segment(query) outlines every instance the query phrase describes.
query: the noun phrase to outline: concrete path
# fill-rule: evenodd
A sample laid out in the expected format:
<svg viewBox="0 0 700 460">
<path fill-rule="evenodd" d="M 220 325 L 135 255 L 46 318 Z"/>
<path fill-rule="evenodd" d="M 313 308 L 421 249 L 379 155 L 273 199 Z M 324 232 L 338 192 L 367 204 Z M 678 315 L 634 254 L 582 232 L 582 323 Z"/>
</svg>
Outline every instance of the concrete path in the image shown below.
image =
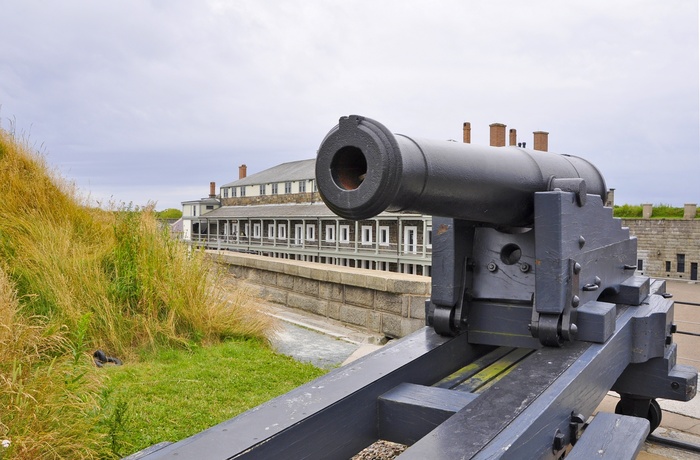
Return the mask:
<svg viewBox="0 0 700 460">
<path fill-rule="evenodd" d="M 278 330 L 271 341 L 275 350 L 303 362 L 308 362 L 325 369 L 330 369 L 343 365 L 382 347 L 386 340 L 381 336 L 364 332 L 328 318 L 320 317 L 277 305 L 268 304 L 262 309 L 268 314 L 280 320 L 278 326 Z"/>
</svg>

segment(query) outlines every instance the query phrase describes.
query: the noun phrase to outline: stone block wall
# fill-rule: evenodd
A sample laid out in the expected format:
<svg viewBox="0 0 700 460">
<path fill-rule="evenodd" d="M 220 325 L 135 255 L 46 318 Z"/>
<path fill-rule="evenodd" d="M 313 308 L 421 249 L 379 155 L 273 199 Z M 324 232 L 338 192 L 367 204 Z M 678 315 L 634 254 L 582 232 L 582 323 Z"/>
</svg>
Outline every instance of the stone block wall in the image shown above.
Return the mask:
<svg viewBox="0 0 700 460">
<path fill-rule="evenodd" d="M 304 193 L 278 194 L 261 195 L 246 197 L 230 197 L 221 199 L 223 206 L 239 206 L 252 205 L 275 204 L 308 203 L 318 202 L 322 200 L 317 192 L 308 192 Z"/>
<path fill-rule="evenodd" d="M 424 326 L 425 320 L 424 302 L 430 295 L 430 278 L 421 276 L 370 270 L 271 258 L 239 253 L 218 253 L 211 251 L 212 256 L 226 267 L 233 283 L 246 288 L 253 294 L 265 300 L 333 319 L 392 338 L 402 337 Z"/>
<path fill-rule="evenodd" d="M 636 236 L 638 241 L 638 260 L 641 260 L 641 272 L 646 275 L 658 278 L 680 279 L 694 281 L 698 279 L 697 268 L 700 263 L 700 220 L 662 219 L 623 219 L 623 226 L 629 227 L 631 235 Z M 684 263 L 679 267 L 679 257 Z"/>
</svg>

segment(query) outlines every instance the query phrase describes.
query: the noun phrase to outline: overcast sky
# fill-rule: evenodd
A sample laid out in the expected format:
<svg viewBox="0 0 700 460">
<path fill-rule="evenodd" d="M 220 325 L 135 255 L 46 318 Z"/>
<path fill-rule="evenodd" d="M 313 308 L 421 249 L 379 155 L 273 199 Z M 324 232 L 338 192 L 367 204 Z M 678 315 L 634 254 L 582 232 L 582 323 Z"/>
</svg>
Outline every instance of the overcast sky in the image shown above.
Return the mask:
<svg viewBox="0 0 700 460">
<path fill-rule="evenodd" d="M 616 191 L 616 203 L 700 203 L 698 0 L 510 0 L 355 1 L 311 0 L 174 0 L 66 1 L 0 0 L 0 117 L 2 127 L 27 135 L 47 156 L 48 161 L 94 200 L 143 204 L 155 200 L 159 210 L 207 195 L 210 180 L 220 185 L 238 179 L 238 165 L 246 163 L 249 175 L 283 162 L 313 158 L 322 139 L 342 115 L 358 114 L 377 119 L 393 131 L 420 138 L 461 140 L 463 121 L 472 122 L 472 143 L 488 144 L 489 123 L 500 122 L 518 130 L 519 140 L 532 145 L 532 131 L 549 131 L 549 151 L 579 155 L 596 164 Z"/>
</svg>

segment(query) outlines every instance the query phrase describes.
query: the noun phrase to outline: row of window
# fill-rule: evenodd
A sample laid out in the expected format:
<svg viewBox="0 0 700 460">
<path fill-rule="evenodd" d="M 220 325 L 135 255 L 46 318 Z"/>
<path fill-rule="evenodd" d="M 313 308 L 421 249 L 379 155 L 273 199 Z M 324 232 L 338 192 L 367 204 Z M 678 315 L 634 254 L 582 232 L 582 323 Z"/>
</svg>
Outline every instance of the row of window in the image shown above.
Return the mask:
<svg viewBox="0 0 700 460">
<path fill-rule="evenodd" d="M 685 254 L 677 254 L 677 261 L 676 265 L 677 269 L 676 271 L 679 273 L 684 273 L 685 271 Z M 671 261 L 666 261 L 665 264 L 665 271 L 667 272 L 671 272 Z"/>
<path fill-rule="evenodd" d="M 246 190 L 247 186 L 239 186 L 237 187 L 226 187 L 222 188 L 222 197 L 224 198 L 246 197 Z M 260 184 L 257 186 L 259 195 L 267 195 L 268 189 L 268 185 L 270 186 L 271 195 L 275 195 L 279 194 L 279 187 L 280 183 L 271 183 L 271 184 Z M 312 181 L 303 180 L 298 182 L 298 193 L 307 193 L 307 182 L 311 182 L 313 185 L 313 191 L 316 191 L 315 181 Z M 292 194 L 292 181 L 284 182 L 284 194 Z"/>
<path fill-rule="evenodd" d="M 339 225 L 336 229 L 336 225 L 325 225 L 324 241 L 330 243 L 350 243 L 350 225 Z M 294 233 L 295 243 L 300 244 L 302 240 L 311 241 L 316 241 L 316 224 L 295 224 Z M 265 238 L 287 240 L 287 226 L 284 222 L 279 224 L 268 224 Z M 418 226 L 405 226 L 404 231 L 404 246 L 417 247 Z M 364 245 L 374 245 L 374 234 L 375 226 L 361 226 L 360 233 L 360 243 Z M 389 246 L 390 242 L 390 226 L 379 226 L 376 242 L 380 245 Z M 262 238 L 262 223 L 252 223 L 252 238 Z M 432 245 L 432 229 L 428 229 L 426 245 L 429 249 Z M 249 236 L 250 224 L 245 222 L 241 236 Z M 237 235 L 239 229 L 237 223 L 231 223 L 231 235 Z"/>
</svg>

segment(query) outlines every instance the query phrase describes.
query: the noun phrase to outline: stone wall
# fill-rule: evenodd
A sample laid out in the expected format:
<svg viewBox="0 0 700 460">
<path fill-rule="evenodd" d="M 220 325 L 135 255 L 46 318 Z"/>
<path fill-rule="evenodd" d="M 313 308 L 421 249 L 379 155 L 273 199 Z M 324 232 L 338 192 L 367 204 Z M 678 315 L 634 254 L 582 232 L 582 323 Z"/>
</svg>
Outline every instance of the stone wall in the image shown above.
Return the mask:
<svg viewBox="0 0 700 460">
<path fill-rule="evenodd" d="M 308 192 L 304 193 L 278 194 L 261 195 L 246 197 L 230 197 L 221 199 L 223 206 L 241 206 L 252 205 L 275 204 L 313 203 L 321 201 L 320 195 L 316 192 Z"/>
<path fill-rule="evenodd" d="M 414 275 L 374 271 L 299 261 L 291 261 L 238 253 L 218 253 L 211 251 L 212 256 L 220 263 L 226 266 L 233 284 L 250 289 L 251 293 L 265 300 L 330 318 L 393 338 L 402 337 L 424 326 L 425 301 L 430 295 L 430 278 Z"/>
<path fill-rule="evenodd" d="M 697 268 L 700 263 L 700 220 L 662 219 L 623 219 L 623 226 L 629 227 L 631 234 L 638 238 L 638 258 L 642 263 L 641 272 L 646 275 L 657 278 L 665 278 L 689 280 L 697 280 Z M 682 271 L 679 271 L 679 256 L 682 256 L 683 264 Z M 695 273 L 691 272 L 695 266 Z"/>
</svg>

